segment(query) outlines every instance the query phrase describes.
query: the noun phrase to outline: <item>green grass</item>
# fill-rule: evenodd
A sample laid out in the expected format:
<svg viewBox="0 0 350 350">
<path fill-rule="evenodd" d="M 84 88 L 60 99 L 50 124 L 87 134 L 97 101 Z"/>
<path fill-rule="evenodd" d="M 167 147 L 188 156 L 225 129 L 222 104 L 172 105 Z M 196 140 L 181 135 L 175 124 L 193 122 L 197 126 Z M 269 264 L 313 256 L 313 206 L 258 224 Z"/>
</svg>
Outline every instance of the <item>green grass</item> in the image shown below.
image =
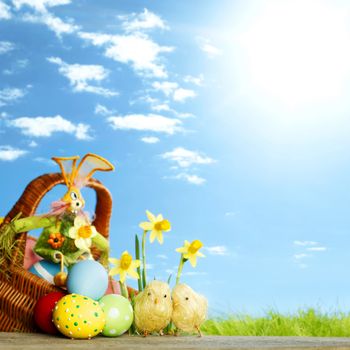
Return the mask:
<svg viewBox="0 0 350 350">
<path fill-rule="evenodd" d="M 252 336 L 307 336 L 330 337 L 350 337 L 350 314 L 341 312 L 323 313 L 314 309 L 299 310 L 296 314 L 285 315 L 272 311 L 268 312 L 264 317 L 253 317 L 245 315 L 232 316 L 223 318 L 209 319 L 201 327 L 203 334 L 212 335 Z"/>
</svg>

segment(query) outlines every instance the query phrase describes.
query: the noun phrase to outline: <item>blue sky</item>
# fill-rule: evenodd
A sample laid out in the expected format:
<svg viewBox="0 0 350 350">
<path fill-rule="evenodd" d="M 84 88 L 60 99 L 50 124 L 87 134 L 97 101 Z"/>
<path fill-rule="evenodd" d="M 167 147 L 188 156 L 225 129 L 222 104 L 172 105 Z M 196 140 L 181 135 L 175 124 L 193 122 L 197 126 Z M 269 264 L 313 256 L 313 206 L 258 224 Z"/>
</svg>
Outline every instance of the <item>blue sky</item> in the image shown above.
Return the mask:
<svg viewBox="0 0 350 350">
<path fill-rule="evenodd" d="M 0 141 L 1 193 L 0 211 L 4 216 L 18 198 L 27 183 L 40 174 L 58 171 L 50 156 L 82 155 L 89 152 L 101 154 L 115 164 L 116 172 L 96 174 L 112 192 L 114 203 L 111 231 L 112 255 L 118 256 L 126 249 L 133 251 L 134 233 L 141 233 L 137 223 L 145 220 L 145 210 L 161 213 L 172 222 L 173 230 L 166 234 L 164 246 L 148 245 L 149 276 L 165 279 L 177 266 L 179 257 L 175 250 L 186 240 L 201 239 L 205 245 L 206 259 L 201 259 L 196 270 L 186 265 L 183 280 L 208 297 L 212 311 L 242 311 L 258 314 L 270 307 L 286 312 L 305 306 L 346 309 L 350 307 L 348 270 L 350 238 L 349 203 L 349 92 L 350 54 L 349 3 L 345 1 L 185 1 L 140 1 L 0 0 Z M 58 198 L 65 189 L 59 188 L 50 193 L 40 207 L 40 212 L 46 212 L 50 202 Z M 86 190 L 88 209 L 93 210 L 94 195 Z"/>
</svg>

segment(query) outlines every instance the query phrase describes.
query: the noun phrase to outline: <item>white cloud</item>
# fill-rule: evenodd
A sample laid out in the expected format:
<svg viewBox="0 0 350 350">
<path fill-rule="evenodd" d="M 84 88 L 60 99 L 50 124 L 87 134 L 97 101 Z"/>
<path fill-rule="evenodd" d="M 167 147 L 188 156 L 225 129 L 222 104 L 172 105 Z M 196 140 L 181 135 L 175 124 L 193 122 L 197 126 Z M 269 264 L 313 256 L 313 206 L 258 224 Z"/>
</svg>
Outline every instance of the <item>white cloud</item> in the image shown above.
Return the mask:
<svg viewBox="0 0 350 350">
<path fill-rule="evenodd" d="M 59 115 L 52 117 L 22 117 L 8 121 L 9 125 L 20 129 L 23 134 L 28 136 L 35 137 L 50 137 L 53 133 L 60 132 L 66 133 L 74 135 L 77 139 L 82 140 L 89 140 L 92 138 L 89 134 L 90 126 L 82 123 L 75 124 Z"/>
<path fill-rule="evenodd" d="M 18 59 L 12 63 L 12 67 L 11 69 L 7 69 L 3 70 L 3 74 L 7 75 L 11 75 L 14 74 L 19 71 L 26 68 L 28 66 L 29 60 L 27 59 Z M 26 87 L 29 88 L 29 86 Z"/>
<path fill-rule="evenodd" d="M 1 146 L 0 147 L 0 161 L 13 161 L 24 155 L 28 152 L 24 150 L 18 149 L 8 145 L 3 145 Z"/>
<path fill-rule="evenodd" d="M 52 167 L 56 165 L 55 164 L 51 159 L 42 157 L 38 157 L 34 158 L 34 161 L 37 162 L 47 165 Z"/>
<path fill-rule="evenodd" d="M 300 254 L 296 254 L 295 253 L 294 258 L 297 260 L 303 259 L 309 257 L 311 256 L 309 254 L 301 253 Z"/>
<path fill-rule="evenodd" d="M 189 98 L 193 98 L 197 95 L 193 90 L 181 88 L 179 88 L 174 91 L 173 100 L 179 102 L 183 102 Z"/>
<path fill-rule="evenodd" d="M 13 4 L 17 10 L 21 9 L 23 7 L 28 7 L 35 12 L 29 13 L 24 13 L 21 18 L 22 20 L 26 22 L 44 24 L 51 30 L 59 37 L 63 34 L 69 34 L 73 33 L 79 29 L 79 26 L 75 25 L 72 20 L 65 21 L 49 12 L 47 8 L 58 6 L 70 4 L 72 2 L 69 0 L 13 0 Z"/>
<path fill-rule="evenodd" d="M 181 275 L 186 276 L 203 276 L 208 274 L 205 272 L 193 271 L 189 271 L 184 273 Z"/>
<path fill-rule="evenodd" d="M 167 260 L 169 258 L 165 255 L 163 254 L 160 254 L 156 255 L 156 257 L 163 260 Z"/>
<path fill-rule="evenodd" d="M 195 118 L 195 117 L 192 113 L 188 113 L 178 112 L 174 110 L 172 110 L 175 114 L 178 117 L 182 119 Z"/>
<path fill-rule="evenodd" d="M 198 185 L 203 185 L 206 181 L 206 179 L 194 174 L 182 173 L 180 173 L 176 175 L 168 178 L 170 178 L 178 180 L 183 180 L 191 184 Z"/>
<path fill-rule="evenodd" d="M 157 81 L 153 83 L 152 86 L 155 90 L 163 92 L 166 96 L 169 96 L 173 94 L 174 92 L 178 87 L 178 83 L 174 82 L 165 81 L 163 82 L 159 82 Z"/>
<path fill-rule="evenodd" d="M 167 152 L 161 155 L 162 158 L 177 163 L 177 165 L 183 168 L 187 168 L 194 164 L 197 165 L 211 164 L 215 162 L 215 160 L 207 156 L 196 151 L 191 151 L 186 149 L 182 147 L 178 147 L 173 150 L 174 151 Z"/>
<path fill-rule="evenodd" d="M 10 11 L 10 7 L 7 4 L 0 0 L 0 19 L 10 19 L 12 16 Z"/>
<path fill-rule="evenodd" d="M 168 104 L 164 103 L 160 103 L 162 104 L 151 105 L 151 109 L 154 111 L 158 112 L 167 111 L 171 111 L 171 110 Z"/>
<path fill-rule="evenodd" d="M 147 270 L 151 270 L 154 269 L 154 265 L 152 264 L 146 263 L 146 268 Z"/>
<path fill-rule="evenodd" d="M 5 88 L 1 90 L 0 91 L 0 106 L 4 106 L 10 103 L 14 102 L 19 99 L 25 96 L 26 92 L 25 90 L 17 88 Z"/>
<path fill-rule="evenodd" d="M 44 24 L 51 30 L 59 37 L 63 34 L 69 34 L 73 33 L 79 29 L 78 26 L 68 22 L 64 22 L 61 18 L 55 16 L 48 12 L 40 13 L 30 14 L 28 13 L 23 15 L 22 18 L 23 21 L 32 23 L 37 24 Z"/>
<path fill-rule="evenodd" d="M 141 140 L 142 142 L 150 144 L 154 144 L 159 142 L 161 140 L 158 137 L 150 136 L 146 137 L 142 137 Z"/>
<path fill-rule="evenodd" d="M 226 246 L 210 246 L 208 247 L 204 247 L 203 249 L 207 251 L 210 255 L 219 255 L 223 256 L 224 255 L 228 255 L 228 250 Z"/>
<path fill-rule="evenodd" d="M 228 211 L 230 212 L 226 212 L 225 215 L 227 217 L 232 217 L 236 216 L 239 212 L 240 211 Z"/>
<path fill-rule="evenodd" d="M 52 7 L 70 4 L 72 0 L 12 0 L 12 2 L 16 9 L 19 9 L 24 6 L 27 6 L 32 8 L 39 12 L 44 12 L 48 9 L 46 8 Z"/>
<path fill-rule="evenodd" d="M 301 241 L 297 240 L 293 242 L 294 245 L 301 246 L 314 246 L 319 244 L 318 242 L 312 241 Z"/>
<path fill-rule="evenodd" d="M 179 112 L 174 109 L 170 108 L 169 103 L 169 101 L 167 101 L 161 102 L 159 99 L 151 97 L 148 95 L 141 97 L 137 100 L 140 101 L 145 102 L 149 104 L 151 109 L 152 110 L 158 112 L 168 112 L 173 113 L 176 117 L 181 119 L 194 118 L 195 116 L 191 113 L 183 112 Z M 133 101 L 132 104 L 133 104 L 137 101 Z"/>
<path fill-rule="evenodd" d="M 15 49 L 15 47 L 14 43 L 7 41 L 0 41 L 0 54 L 4 54 L 9 52 Z"/>
<path fill-rule="evenodd" d="M 59 72 L 69 80 L 70 84 L 73 88 L 73 92 L 88 92 L 100 95 L 107 97 L 119 95 L 114 91 L 97 86 L 88 85 L 90 81 L 100 82 L 108 77 L 109 73 L 110 72 L 100 65 L 92 65 L 70 64 L 64 62 L 61 58 L 57 57 L 50 57 L 46 59 L 52 63 L 59 65 Z"/>
<path fill-rule="evenodd" d="M 152 84 L 152 86 L 156 91 L 160 91 L 164 93 L 167 97 L 171 96 L 175 102 L 184 102 L 186 99 L 195 97 L 196 93 L 192 90 L 179 87 L 178 83 L 174 82 L 165 81 L 163 82 L 159 82 L 157 81 Z"/>
<path fill-rule="evenodd" d="M 136 33 L 128 35 L 114 35 L 95 33 L 79 32 L 79 37 L 92 43 L 92 45 L 105 47 L 105 56 L 119 62 L 126 64 L 130 64 L 135 71 L 139 74 L 153 77 L 166 78 L 167 74 L 165 67 L 161 62 L 160 54 L 172 52 L 175 48 L 166 46 L 160 46 L 145 34 L 140 33 Z"/>
<path fill-rule="evenodd" d="M 116 112 L 113 110 L 108 109 L 106 106 L 99 104 L 97 104 L 95 108 L 94 114 L 99 114 L 105 116 L 111 115 Z"/>
<path fill-rule="evenodd" d="M 36 143 L 33 139 L 32 142 L 31 140 L 28 146 L 30 146 L 28 147 L 34 148 L 38 146 L 37 141 Z"/>
<path fill-rule="evenodd" d="M 158 28 L 161 29 L 169 29 L 163 20 L 157 15 L 150 11 L 145 8 L 143 12 L 139 13 L 140 14 L 133 13 L 129 15 L 118 16 L 119 19 L 122 20 L 122 26 L 125 31 L 129 32 L 147 30 Z"/>
<path fill-rule="evenodd" d="M 319 252 L 321 251 L 325 251 L 328 249 L 325 247 L 310 247 L 306 249 L 309 251 Z"/>
<path fill-rule="evenodd" d="M 182 130 L 182 122 L 179 120 L 174 118 L 170 118 L 155 114 L 150 114 L 146 115 L 140 114 L 130 114 L 123 116 L 117 116 L 109 117 L 108 120 L 111 125 L 113 129 L 120 130 L 131 130 L 146 131 L 150 131 L 169 134 L 171 135 Z"/>
<path fill-rule="evenodd" d="M 210 58 L 214 58 L 218 56 L 222 55 L 222 51 L 211 43 L 210 40 L 203 38 L 199 38 L 197 39 L 200 49 Z"/>
<path fill-rule="evenodd" d="M 201 74 L 197 77 L 189 75 L 185 76 L 183 80 L 184 80 L 184 82 L 193 84 L 199 86 L 203 86 L 204 78 L 203 74 Z"/>
</svg>

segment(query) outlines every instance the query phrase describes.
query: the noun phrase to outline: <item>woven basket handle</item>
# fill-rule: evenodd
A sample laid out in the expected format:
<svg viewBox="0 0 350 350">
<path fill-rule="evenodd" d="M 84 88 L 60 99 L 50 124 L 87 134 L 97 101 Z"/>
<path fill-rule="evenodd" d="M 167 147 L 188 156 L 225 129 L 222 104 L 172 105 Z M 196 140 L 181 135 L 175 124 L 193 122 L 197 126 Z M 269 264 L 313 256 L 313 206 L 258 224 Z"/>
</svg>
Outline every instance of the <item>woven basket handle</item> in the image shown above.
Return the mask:
<svg viewBox="0 0 350 350">
<path fill-rule="evenodd" d="M 62 175 L 59 173 L 53 173 L 51 174 L 45 174 L 36 178 L 28 184 L 20 198 L 6 216 L 2 224 L 2 225 L 8 223 L 20 213 L 22 218 L 34 215 L 43 197 L 56 185 L 65 184 Z M 109 233 L 109 227 L 112 210 L 112 198 L 110 193 L 106 187 L 101 184 L 103 183 L 91 178 L 86 186 L 95 190 L 97 198 L 96 197 L 95 218 L 93 224 L 99 233 L 108 239 Z M 23 264 L 23 254 L 19 254 L 20 252 L 24 254 L 27 232 L 18 234 L 16 238 L 17 244 L 13 252 L 12 259 L 10 263 L 11 266 Z M 100 252 L 94 251 L 95 255 L 98 257 Z"/>
</svg>

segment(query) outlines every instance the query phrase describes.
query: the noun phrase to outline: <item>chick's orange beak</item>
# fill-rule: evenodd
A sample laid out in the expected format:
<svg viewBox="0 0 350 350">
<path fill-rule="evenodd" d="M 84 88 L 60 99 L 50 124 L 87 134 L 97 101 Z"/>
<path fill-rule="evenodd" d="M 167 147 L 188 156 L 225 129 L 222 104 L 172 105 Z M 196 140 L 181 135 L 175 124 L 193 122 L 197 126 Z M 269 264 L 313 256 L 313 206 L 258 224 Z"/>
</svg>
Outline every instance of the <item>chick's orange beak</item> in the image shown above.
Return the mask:
<svg viewBox="0 0 350 350">
<path fill-rule="evenodd" d="M 159 301 L 158 298 L 155 298 L 154 303 L 157 305 Z"/>
</svg>

